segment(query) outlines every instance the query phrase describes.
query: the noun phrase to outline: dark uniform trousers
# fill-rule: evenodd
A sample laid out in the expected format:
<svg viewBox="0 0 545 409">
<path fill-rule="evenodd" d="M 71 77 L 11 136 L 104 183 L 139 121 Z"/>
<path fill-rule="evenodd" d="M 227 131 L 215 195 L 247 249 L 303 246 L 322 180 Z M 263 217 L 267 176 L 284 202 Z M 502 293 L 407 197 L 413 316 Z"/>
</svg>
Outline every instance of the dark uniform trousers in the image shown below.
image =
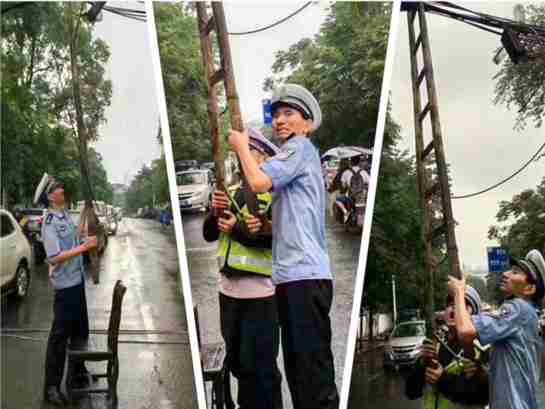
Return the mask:
<svg viewBox="0 0 545 409">
<path fill-rule="evenodd" d="M 49 335 L 46 355 L 45 374 L 45 387 L 60 386 L 63 377 L 66 355 L 67 344 L 68 340 L 75 346 L 79 343 L 84 343 L 88 339 L 89 333 L 87 306 L 85 294 L 85 285 L 83 283 L 78 285 L 54 291 L 54 318 L 51 330 Z M 82 364 L 80 367 L 76 368 L 76 372 L 84 372 L 86 367 Z"/>
<path fill-rule="evenodd" d="M 333 357 L 331 349 L 331 324 L 329 316 L 333 294 L 332 280 L 302 280 L 276 285 L 276 294 L 281 328 L 282 350 L 284 359 L 285 371 L 293 403 L 294 409 L 337 409 L 339 405 L 339 399 L 335 382 Z"/>
<path fill-rule="evenodd" d="M 221 330 L 226 346 L 228 368 L 238 381 L 238 400 L 239 409 L 282 409 L 281 384 L 281 376 L 276 363 L 279 350 L 279 333 L 276 301 L 274 296 L 255 299 L 236 299 L 219 293 Z"/>
</svg>

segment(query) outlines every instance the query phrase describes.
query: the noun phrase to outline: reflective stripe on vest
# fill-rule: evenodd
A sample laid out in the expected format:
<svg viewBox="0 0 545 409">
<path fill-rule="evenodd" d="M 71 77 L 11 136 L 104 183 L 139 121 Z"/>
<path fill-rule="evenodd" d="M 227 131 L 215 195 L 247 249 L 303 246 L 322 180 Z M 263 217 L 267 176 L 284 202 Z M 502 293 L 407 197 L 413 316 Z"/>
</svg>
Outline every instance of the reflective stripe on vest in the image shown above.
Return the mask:
<svg viewBox="0 0 545 409">
<path fill-rule="evenodd" d="M 234 269 L 251 273 L 262 275 L 269 277 L 272 275 L 272 249 L 267 249 L 247 247 L 232 239 L 230 235 L 222 233 L 220 234 L 217 258 L 220 269 L 226 265 Z M 256 195 L 259 201 L 260 210 L 267 211 L 272 201 L 272 196 L 268 193 Z M 249 214 L 246 204 L 241 210 L 244 215 Z"/>
<path fill-rule="evenodd" d="M 486 405 L 470 405 L 452 402 L 436 390 L 436 388 L 427 385 L 426 390 L 424 393 L 424 409 L 484 409 Z M 464 371 L 464 362 L 459 360 L 453 360 L 444 370 L 445 373 L 451 375 L 461 375 Z M 478 348 L 474 348 L 475 352 L 475 359 L 479 360 L 480 352 Z"/>
</svg>

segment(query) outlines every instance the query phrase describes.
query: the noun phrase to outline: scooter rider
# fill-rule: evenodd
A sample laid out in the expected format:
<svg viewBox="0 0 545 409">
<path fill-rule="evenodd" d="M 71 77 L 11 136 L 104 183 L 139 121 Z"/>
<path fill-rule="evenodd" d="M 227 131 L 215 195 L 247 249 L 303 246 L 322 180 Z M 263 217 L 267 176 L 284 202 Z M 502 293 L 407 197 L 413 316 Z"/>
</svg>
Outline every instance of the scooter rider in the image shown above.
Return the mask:
<svg viewBox="0 0 545 409">
<path fill-rule="evenodd" d="M 331 186 L 329 190 L 331 192 L 338 190 L 339 192 L 335 199 L 335 206 L 339 209 L 343 216 L 343 222 L 346 223 L 349 215 L 347 207 L 348 207 L 350 203 L 350 199 L 348 194 L 348 190 L 349 186 L 345 183 L 347 175 L 352 173 L 350 166 L 349 158 L 343 158 L 340 162 L 338 172 L 333 181 Z"/>
<path fill-rule="evenodd" d="M 67 343 L 69 339 L 71 343 L 83 342 L 88 338 L 89 332 L 86 300 L 85 295 L 84 272 L 82 253 L 96 247 L 97 243 L 96 236 L 89 236 L 83 245 L 79 243 L 75 226 L 70 215 L 65 208 L 64 187 L 62 183 L 49 176 L 45 173 L 35 193 L 34 203 L 41 203 L 48 208 L 42 227 L 42 235 L 47 261 L 50 265 L 50 281 L 54 289 L 54 317 L 48 340 L 45 367 L 44 400 L 58 406 L 64 406 L 67 402 L 60 389 L 65 364 Z M 85 375 L 86 368 L 82 365 L 75 370 L 81 375 Z"/>
<path fill-rule="evenodd" d="M 274 286 L 271 279 L 272 269 L 272 243 L 270 223 L 270 209 L 272 198 L 270 193 L 257 194 L 258 204 L 263 215 L 261 219 L 250 214 L 246 200 L 248 187 L 237 185 L 230 189 L 232 203 L 225 192 L 217 191 L 213 194 L 212 208 L 223 210 L 223 215 L 219 218 L 215 216 L 215 212 L 210 212 L 203 226 L 203 236 L 208 242 L 219 240 L 218 251 L 218 258 L 220 270 L 219 289 L 221 332 L 226 345 L 228 369 L 234 374 L 238 382 L 238 404 L 240 409 L 282 409 L 281 382 L 281 375 L 276 362 L 279 349 L 279 339 L 278 316 Z M 278 148 L 257 131 L 250 129 L 250 150 L 254 158 L 260 163 L 279 152 Z"/>
<path fill-rule="evenodd" d="M 409 399 L 416 399 L 423 398 L 423 409 L 441 409 L 484 408 L 488 403 L 488 375 L 485 349 L 475 339 L 474 352 L 471 360 L 463 356 L 463 349 L 458 340 L 454 318 L 454 300 L 450 295 L 447 299 L 447 305 L 442 318 L 448 328 L 446 334 L 439 335 L 443 343 L 433 343 L 428 341 L 423 344 L 422 356 L 406 379 L 406 394 Z M 465 299 L 465 307 L 470 315 L 481 313 L 481 299 L 477 291 L 470 286 L 466 286 Z"/>
<path fill-rule="evenodd" d="M 295 409 L 337 408 L 339 403 L 334 374 L 334 365 L 331 347 L 331 324 L 329 315 L 333 293 L 332 276 L 325 235 L 326 195 L 318 151 L 310 141 L 309 135 L 320 126 L 322 115 L 317 101 L 308 90 L 296 84 L 286 84 L 275 90 L 272 97 L 273 133 L 281 143 L 281 152 L 260 166 L 251 155 L 248 146 L 248 134 L 244 132 L 230 131 L 229 144 L 238 155 L 249 186 L 256 192 L 275 191 L 272 212 L 273 246 L 273 281 L 276 285 L 276 292 L 282 336 L 282 346 L 286 375 Z"/>
<path fill-rule="evenodd" d="M 536 394 L 542 363 L 543 344 L 540 334 L 536 305 L 540 303 L 545 293 L 545 261 L 538 250 L 532 250 L 522 259 L 511 259 L 511 269 L 502 274 L 501 289 L 507 300 L 502 304 L 498 311 L 481 313 L 473 316 L 467 313 L 463 304 L 465 292 L 465 280 L 449 277 L 449 291 L 455 299 L 455 322 L 461 343 L 468 346 L 477 338 L 483 343 L 490 343 L 492 347 L 490 362 L 490 408 L 495 409 L 538 409 Z"/>
</svg>

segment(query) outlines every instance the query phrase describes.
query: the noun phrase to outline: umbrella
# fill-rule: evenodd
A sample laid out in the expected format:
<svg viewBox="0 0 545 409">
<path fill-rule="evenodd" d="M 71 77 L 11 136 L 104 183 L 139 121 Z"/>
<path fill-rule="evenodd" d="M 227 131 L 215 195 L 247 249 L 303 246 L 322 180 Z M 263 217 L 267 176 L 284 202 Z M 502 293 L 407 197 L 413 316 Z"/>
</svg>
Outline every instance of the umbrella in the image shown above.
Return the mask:
<svg viewBox="0 0 545 409">
<path fill-rule="evenodd" d="M 342 159 L 355 157 L 363 155 L 372 155 L 372 150 L 366 148 L 355 146 L 340 146 L 342 147 L 331 148 L 321 156 L 321 161 L 332 159 Z"/>
</svg>

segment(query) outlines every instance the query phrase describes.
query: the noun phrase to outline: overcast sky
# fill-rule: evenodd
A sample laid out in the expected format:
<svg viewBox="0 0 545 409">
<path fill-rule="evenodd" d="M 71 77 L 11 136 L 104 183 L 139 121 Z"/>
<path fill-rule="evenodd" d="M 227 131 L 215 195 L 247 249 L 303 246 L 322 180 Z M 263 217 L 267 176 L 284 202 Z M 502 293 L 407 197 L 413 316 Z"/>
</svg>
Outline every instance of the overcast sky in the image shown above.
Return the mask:
<svg viewBox="0 0 545 409">
<path fill-rule="evenodd" d="M 286 50 L 293 44 L 304 38 L 313 38 L 318 32 L 327 14 L 328 2 L 321 2 L 312 4 L 290 19 L 275 27 L 259 33 L 242 36 L 231 36 L 230 40 L 235 77 L 243 117 L 243 121 L 262 120 L 262 99 L 270 96 L 262 90 L 265 78 L 272 75 L 271 67 L 274 62 L 274 56 L 277 51 Z M 239 1 L 224 3 L 227 24 L 229 32 L 238 32 L 247 31 L 266 26 L 287 16 L 302 6 L 305 2 L 281 1 Z"/>
<path fill-rule="evenodd" d="M 109 44 L 111 55 L 106 70 L 106 77 L 112 81 L 112 97 L 111 104 L 106 110 L 107 123 L 101 126 L 99 134 L 100 138 L 96 145 L 97 151 L 102 155 L 110 183 L 128 183 L 140 168 L 160 156 L 161 150 L 156 138 L 159 117 L 155 89 L 155 80 L 150 55 L 147 27 L 146 23 L 132 20 L 106 12 L 104 12 L 102 21 L 95 24 L 95 35 Z M 108 3 L 109 6 L 127 7 L 127 3 Z M 131 3 L 131 8 L 143 9 L 143 5 Z"/>
<path fill-rule="evenodd" d="M 428 15 L 428 23 L 441 120 L 447 160 L 451 167 L 452 193 L 458 195 L 471 193 L 489 186 L 510 175 L 532 156 L 545 139 L 545 128 L 537 129 L 530 125 L 522 132 L 513 131 L 516 115 L 504 106 L 493 104 L 495 82 L 492 78 L 499 68 L 492 61 L 493 52 L 500 44 L 499 37 L 459 22 L 435 15 Z M 495 244 L 487 239 L 488 226 L 494 224 L 499 202 L 508 199 L 525 189 L 535 188 L 545 173 L 545 159 L 531 165 L 513 180 L 490 192 L 473 198 L 453 201 L 454 216 L 459 224 L 456 230 L 458 245 L 462 263 L 486 266 L 486 247 Z M 402 128 L 402 146 L 414 153 L 414 137 L 413 108 L 408 47 L 408 33 L 406 16 L 402 15 L 391 87 L 393 116 Z M 470 3 L 465 7 L 495 15 L 512 18 L 513 3 Z"/>
</svg>

